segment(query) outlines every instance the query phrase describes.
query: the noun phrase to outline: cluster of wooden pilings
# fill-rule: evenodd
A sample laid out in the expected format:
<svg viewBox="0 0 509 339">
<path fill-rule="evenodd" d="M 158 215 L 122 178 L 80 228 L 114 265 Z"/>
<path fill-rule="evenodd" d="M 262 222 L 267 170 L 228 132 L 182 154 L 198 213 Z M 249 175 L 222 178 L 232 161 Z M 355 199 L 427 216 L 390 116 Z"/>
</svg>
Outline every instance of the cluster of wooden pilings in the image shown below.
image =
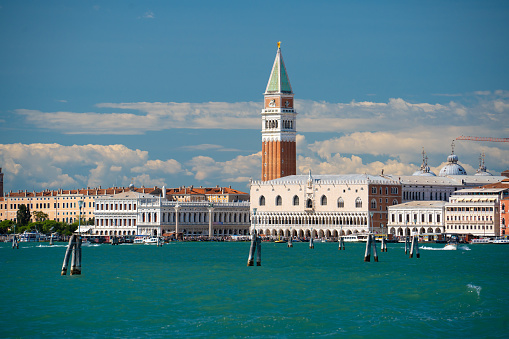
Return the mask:
<svg viewBox="0 0 509 339">
<path fill-rule="evenodd" d="M 12 240 L 12 248 L 15 249 L 19 249 L 19 241 L 18 243 L 17 237 L 15 234 Z"/>
<path fill-rule="evenodd" d="M 62 268 L 61 275 L 66 275 L 69 259 L 72 255 L 71 262 L 71 275 L 81 275 L 81 250 L 82 240 L 80 236 L 76 235 L 72 235 L 69 241 L 64 259 Z"/>
<path fill-rule="evenodd" d="M 419 250 L 418 245 L 418 237 L 417 235 L 413 235 L 410 247 L 410 253 L 409 257 L 412 258 L 413 258 L 414 250 L 416 254 L 416 258 L 420 258 Z M 406 238 L 405 236 L 405 254 L 408 254 L 408 246 L 410 243 L 408 235 Z"/>
<path fill-rule="evenodd" d="M 254 258 L 256 252 L 257 254 L 257 266 L 261 266 L 261 238 L 257 234 L 256 229 L 251 236 L 251 243 L 247 266 L 254 266 Z M 364 262 L 370 262 L 372 252 L 374 261 L 378 263 L 378 257 L 375 238 L 373 234 L 369 234 L 366 243 L 366 249 L 364 257 Z M 408 250 L 410 247 L 410 258 L 413 258 L 414 252 L 416 253 L 416 258 L 420 258 L 418 243 L 418 235 L 413 235 L 412 238 L 411 246 L 409 246 L 410 241 L 408 235 L 405 239 L 405 254 L 408 254 Z M 387 252 L 387 240 L 383 237 L 381 240 L 381 252 Z M 338 237 L 339 250 L 345 250 L 344 240 L 342 236 Z M 292 237 L 288 237 L 287 247 L 293 247 Z M 310 249 L 314 249 L 313 237 L 310 237 L 309 244 Z"/>
<path fill-rule="evenodd" d="M 261 266 L 261 237 L 257 236 L 257 234 L 256 230 L 252 233 L 251 238 L 251 243 L 247 266 L 254 266 L 254 260 L 255 252 L 257 255 L 257 259 L 256 257 L 257 262 L 257 266 Z"/>
</svg>

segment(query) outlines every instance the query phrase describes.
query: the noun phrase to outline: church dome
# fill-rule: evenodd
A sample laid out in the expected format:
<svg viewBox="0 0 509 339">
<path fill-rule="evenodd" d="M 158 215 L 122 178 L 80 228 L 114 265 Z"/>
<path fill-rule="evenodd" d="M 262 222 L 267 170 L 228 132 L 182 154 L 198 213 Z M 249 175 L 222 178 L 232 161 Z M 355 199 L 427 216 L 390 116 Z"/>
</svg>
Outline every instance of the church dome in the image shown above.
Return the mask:
<svg viewBox="0 0 509 339">
<path fill-rule="evenodd" d="M 452 146 L 452 153 L 447 157 L 448 164 L 441 168 L 440 173 L 439 171 L 439 176 L 458 175 L 467 175 L 466 171 L 465 170 L 462 166 L 457 163 L 458 161 L 458 156 L 454 154 L 454 141 L 451 146 Z"/>
<path fill-rule="evenodd" d="M 485 165 L 485 156 L 484 151 L 480 156 L 479 161 L 480 161 L 478 170 L 476 171 L 475 175 L 478 176 L 492 176 L 492 174 L 491 173 L 487 171 L 487 169 Z"/>
<path fill-rule="evenodd" d="M 423 156 L 423 162 L 419 170 L 413 173 L 413 176 L 436 176 L 435 173 L 433 173 L 427 163 L 428 158 L 423 148 L 422 154 Z"/>
</svg>

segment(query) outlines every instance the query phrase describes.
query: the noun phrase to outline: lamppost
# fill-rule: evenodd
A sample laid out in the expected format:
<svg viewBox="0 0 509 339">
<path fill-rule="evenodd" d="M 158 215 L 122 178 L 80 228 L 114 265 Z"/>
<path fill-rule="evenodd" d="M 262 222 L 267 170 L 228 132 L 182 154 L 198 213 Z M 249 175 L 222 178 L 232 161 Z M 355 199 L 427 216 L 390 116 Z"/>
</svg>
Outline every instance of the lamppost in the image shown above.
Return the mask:
<svg viewBox="0 0 509 339">
<path fill-rule="evenodd" d="M 81 200 L 78 201 L 79 209 L 79 226 L 78 231 L 80 238 L 81 236 L 80 226 L 81 222 L 81 210 L 83 206 L 84 202 Z"/>
</svg>

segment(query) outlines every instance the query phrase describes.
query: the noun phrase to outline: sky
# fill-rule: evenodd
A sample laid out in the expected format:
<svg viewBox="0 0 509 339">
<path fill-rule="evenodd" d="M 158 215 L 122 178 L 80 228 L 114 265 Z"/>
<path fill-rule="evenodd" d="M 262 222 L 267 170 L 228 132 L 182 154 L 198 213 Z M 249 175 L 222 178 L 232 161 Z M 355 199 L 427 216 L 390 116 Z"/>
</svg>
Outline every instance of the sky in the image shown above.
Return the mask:
<svg viewBox="0 0 509 339">
<path fill-rule="evenodd" d="M 421 166 L 423 147 L 432 170 L 437 174 L 451 152 L 451 141 L 460 135 L 509 138 L 509 1 L 500 1 L 186 1 L 11 1 L 0 0 L 0 166 L 4 175 L 4 191 L 84 188 L 134 185 L 138 186 L 229 186 L 249 193 L 249 179 L 261 179 L 261 113 L 263 97 L 279 42 L 296 101 L 297 119 L 297 174 L 344 174 L 357 173 L 410 175 Z M 479 155 L 484 151 L 487 170 L 496 175 L 509 168 L 509 143 L 456 141 L 454 152 L 469 175 L 479 167 Z"/>
</svg>

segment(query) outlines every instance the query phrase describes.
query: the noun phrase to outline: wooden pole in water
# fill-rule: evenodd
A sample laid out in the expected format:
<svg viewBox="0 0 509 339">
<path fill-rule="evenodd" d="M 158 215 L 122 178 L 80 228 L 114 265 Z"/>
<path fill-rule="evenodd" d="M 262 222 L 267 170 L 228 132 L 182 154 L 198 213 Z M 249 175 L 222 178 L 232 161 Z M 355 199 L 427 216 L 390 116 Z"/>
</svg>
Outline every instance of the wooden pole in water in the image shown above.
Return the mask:
<svg viewBox="0 0 509 339">
<path fill-rule="evenodd" d="M 77 236 L 76 249 L 76 266 L 74 270 L 74 274 L 77 275 L 81 275 L 81 268 L 82 248 L 82 241 L 81 236 Z M 71 270 L 71 276 L 73 273 L 71 268 Z"/>
<path fill-rule="evenodd" d="M 292 237 L 291 233 L 288 238 L 287 247 L 293 247 Z"/>
<path fill-rule="evenodd" d="M 75 246 L 74 239 L 74 234 L 69 240 L 69 242 L 66 251 L 62 268 L 61 275 L 66 275 L 67 271 L 68 264 L 70 256 L 74 246 Z"/>
<path fill-rule="evenodd" d="M 81 271 L 78 272 L 78 266 L 77 268 L 78 260 L 78 237 L 75 235 L 73 235 L 73 244 L 71 262 L 71 273 L 69 274 L 73 275 L 77 274 L 77 275 L 81 274 Z"/>
<path fill-rule="evenodd" d="M 415 242 L 416 249 L 415 247 L 416 254 L 416 258 L 420 258 L 419 249 L 418 240 L 418 236 L 415 236 L 416 239 Z"/>
<path fill-rule="evenodd" d="M 256 232 L 254 229 L 253 232 L 251 236 L 251 243 L 248 260 L 247 262 L 247 266 L 254 266 L 254 257 L 256 249 L 256 243 L 257 241 Z"/>
<path fill-rule="evenodd" d="M 309 244 L 309 248 L 312 249 L 314 249 L 314 246 L 313 237 L 311 233 Z"/>
<path fill-rule="evenodd" d="M 382 237 L 381 242 L 381 252 L 387 252 L 386 242 L 384 237 Z"/>
<path fill-rule="evenodd" d="M 415 243 L 415 236 L 412 236 L 412 242 L 410 248 L 410 256 L 408 257 L 413 258 L 414 247 Z"/>
<path fill-rule="evenodd" d="M 368 234 L 368 237 L 366 241 L 366 247 L 364 261 L 366 262 L 370 262 L 371 252 L 371 238 Z"/>
<path fill-rule="evenodd" d="M 408 254 L 408 250 L 409 238 L 408 236 L 405 236 L 405 254 Z"/>
<path fill-rule="evenodd" d="M 261 238 L 262 237 L 258 236 L 256 241 L 257 253 L 256 252 L 257 258 L 257 266 L 261 266 Z"/>
<path fill-rule="evenodd" d="M 15 249 L 19 249 L 19 244 L 17 238 L 15 233 L 12 241 L 12 248 Z"/>
<path fill-rule="evenodd" d="M 376 246 L 376 241 L 373 234 L 372 236 L 371 234 L 371 239 L 373 250 L 374 262 L 378 262 L 378 258 Z"/>
</svg>

